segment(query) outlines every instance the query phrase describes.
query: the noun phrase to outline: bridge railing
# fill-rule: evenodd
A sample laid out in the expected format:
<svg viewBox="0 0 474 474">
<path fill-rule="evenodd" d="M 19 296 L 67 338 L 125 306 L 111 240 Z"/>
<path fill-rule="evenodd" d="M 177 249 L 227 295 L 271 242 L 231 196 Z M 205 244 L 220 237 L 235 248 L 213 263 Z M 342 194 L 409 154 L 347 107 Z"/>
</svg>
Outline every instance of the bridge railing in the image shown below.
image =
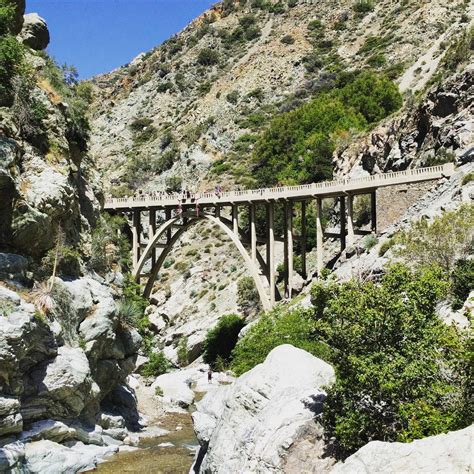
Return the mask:
<svg viewBox="0 0 474 474">
<path fill-rule="evenodd" d="M 443 174 L 450 175 L 454 169 L 454 165 L 451 163 L 432 167 L 411 169 L 405 171 L 384 173 L 357 178 L 349 179 L 345 178 L 302 185 L 255 189 L 219 192 L 191 193 L 192 198 L 199 200 L 206 200 L 228 202 L 232 202 L 235 198 L 239 199 L 246 198 L 250 200 L 257 198 L 269 198 L 277 196 L 311 194 L 320 190 L 335 191 L 344 191 L 345 187 L 357 188 L 357 185 L 370 184 L 374 186 L 380 186 L 389 181 L 407 177 L 422 178 L 437 177 Z M 130 207 L 142 204 L 171 205 L 177 205 L 183 201 L 183 193 L 168 194 L 159 192 L 157 196 L 151 195 L 138 196 L 131 198 L 108 198 L 106 201 L 106 207 L 113 207 L 119 205 L 130 204 Z"/>
</svg>

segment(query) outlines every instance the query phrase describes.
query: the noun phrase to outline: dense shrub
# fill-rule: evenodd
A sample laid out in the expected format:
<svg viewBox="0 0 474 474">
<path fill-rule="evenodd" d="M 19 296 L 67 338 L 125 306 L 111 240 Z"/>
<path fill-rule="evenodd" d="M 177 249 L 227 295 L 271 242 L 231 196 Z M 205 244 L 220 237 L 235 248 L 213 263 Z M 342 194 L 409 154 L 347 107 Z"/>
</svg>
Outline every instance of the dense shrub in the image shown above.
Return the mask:
<svg viewBox="0 0 474 474">
<path fill-rule="evenodd" d="M 254 281 L 252 277 L 243 277 L 238 281 L 237 286 L 237 303 L 241 311 L 244 315 L 248 315 L 252 313 L 258 312 L 261 308 L 259 295 Z"/>
<path fill-rule="evenodd" d="M 5 36 L 10 33 L 12 26 L 13 28 L 15 17 L 15 9 L 14 4 L 8 0 L 0 0 L 0 36 Z"/>
<path fill-rule="evenodd" d="M 465 259 L 457 261 L 451 275 L 451 279 L 452 283 L 451 287 L 452 303 L 452 307 L 455 311 L 461 308 L 468 297 L 470 292 L 474 290 L 474 260 L 468 260 Z"/>
<path fill-rule="evenodd" d="M 358 0 L 355 2 L 353 6 L 353 10 L 358 13 L 364 14 L 374 10 L 374 1 L 372 0 Z"/>
<path fill-rule="evenodd" d="M 403 102 L 396 86 L 386 78 L 370 72 L 364 72 L 351 79 L 341 87 L 329 92 L 322 93 L 309 103 L 275 118 L 256 144 L 254 154 L 256 169 L 255 177 L 259 185 L 264 186 L 274 185 L 279 182 L 289 184 L 319 181 L 330 178 L 332 174 L 332 155 L 335 149 L 338 137 L 342 132 L 352 129 L 363 129 L 376 122 L 399 108 Z"/>
<path fill-rule="evenodd" d="M 465 350 L 455 331 L 442 323 L 435 312 L 436 303 L 446 295 L 447 283 L 445 276 L 439 269 L 427 269 L 414 273 L 400 265 L 392 268 L 383 279 L 380 285 L 351 283 L 331 288 L 324 309 L 320 310 L 320 337 L 324 337 L 332 348 L 331 360 L 337 371 L 337 382 L 329 389 L 324 412 L 324 424 L 330 436 L 335 436 L 341 455 L 349 454 L 371 440 L 407 441 L 457 428 L 457 413 L 464 410 L 466 402 L 463 398 L 464 369 L 459 367 L 457 360 Z"/>
<path fill-rule="evenodd" d="M 200 50 L 197 60 L 198 63 L 204 66 L 211 66 L 218 63 L 219 59 L 219 55 L 218 52 L 213 49 L 207 48 L 203 48 L 205 49 Z"/>
<path fill-rule="evenodd" d="M 148 357 L 149 357 L 149 361 L 145 364 L 141 370 L 141 374 L 146 377 L 158 377 L 158 376 L 168 372 L 170 370 L 171 366 L 170 362 L 166 358 L 162 352 L 151 352 Z"/>
<path fill-rule="evenodd" d="M 13 88 L 12 81 L 15 76 L 22 73 L 24 54 L 24 48 L 13 36 L 0 37 L 0 106 L 11 105 L 13 98 Z"/>
<path fill-rule="evenodd" d="M 230 363 L 231 353 L 237 342 L 239 333 L 246 323 L 238 316 L 233 314 L 228 315 L 222 316 L 216 326 L 207 333 L 204 345 L 204 351 L 203 358 L 205 362 L 215 368 L 217 360 L 221 363 L 222 360 L 226 364 Z"/>
<path fill-rule="evenodd" d="M 130 252 L 131 248 L 130 243 L 125 234 L 122 232 L 126 224 L 126 220 L 120 216 L 111 216 L 104 214 L 98 221 L 96 226 L 92 232 L 92 236 L 91 257 L 88 263 L 89 268 L 101 274 L 103 274 L 114 266 L 117 265 L 121 271 L 128 271 L 131 265 Z"/>
<path fill-rule="evenodd" d="M 264 314 L 237 345 L 231 354 L 233 358 L 231 368 L 239 376 L 256 365 L 263 362 L 270 351 L 281 344 L 289 344 L 307 351 L 319 357 L 328 358 L 327 348 L 325 344 L 314 339 L 315 321 L 311 310 L 298 309 L 290 310 L 278 307 L 268 313 Z"/>
<path fill-rule="evenodd" d="M 467 204 L 462 206 L 457 210 L 446 212 L 430 222 L 426 218 L 412 224 L 411 228 L 399 234 L 396 241 L 400 245 L 395 253 L 413 264 L 421 266 L 435 264 L 439 265 L 448 273 L 452 270 L 456 261 L 467 257 L 474 250 L 474 206 Z"/>
</svg>

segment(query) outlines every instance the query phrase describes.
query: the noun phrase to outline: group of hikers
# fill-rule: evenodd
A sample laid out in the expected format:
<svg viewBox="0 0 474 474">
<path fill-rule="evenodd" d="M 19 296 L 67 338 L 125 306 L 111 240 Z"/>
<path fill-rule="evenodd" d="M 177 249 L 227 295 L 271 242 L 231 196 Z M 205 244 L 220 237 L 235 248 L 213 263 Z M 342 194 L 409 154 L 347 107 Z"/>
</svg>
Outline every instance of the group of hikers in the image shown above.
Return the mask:
<svg viewBox="0 0 474 474">
<path fill-rule="evenodd" d="M 201 193 L 197 192 L 192 192 L 188 190 L 176 191 L 161 191 L 143 192 L 142 190 L 138 190 L 133 196 L 134 199 L 149 199 L 158 200 L 167 198 L 171 198 L 176 199 L 182 201 L 190 200 L 197 201 L 202 194 L 209 194 L 209 192 L 205 191 Z M 217 197 L 221 197 L 223 192 L 221 187 L 223 186 L 217 185 L 214 192 Z"/>
</svg>

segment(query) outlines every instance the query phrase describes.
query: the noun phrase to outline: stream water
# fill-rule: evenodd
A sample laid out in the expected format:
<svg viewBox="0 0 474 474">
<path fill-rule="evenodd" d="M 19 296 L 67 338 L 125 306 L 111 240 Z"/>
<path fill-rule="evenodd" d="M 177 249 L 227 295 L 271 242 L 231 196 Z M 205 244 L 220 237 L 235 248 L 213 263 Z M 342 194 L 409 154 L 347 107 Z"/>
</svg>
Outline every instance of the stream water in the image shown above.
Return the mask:
<svg viewBox="0 0 474 474">
<path fill-rule="evenodd" d="M 199 445 L 194 433 L 192 421 L 191 412 L 185 413 L 170 413 L 165 416 L 158 426 L 169 431 L 166 435 L 158 437 L 142 439 L 139 445 L 140 449 L 116 454 L 107 461 L 99 465 L 93 472 L 104 474 L 133 473 L 146 474 L 187 474 L 192 465 L 195 453 Z"/>
<path fill-rule="evenodd" d="M 194 432 L 191 414 L 195 409 L 195 405 L 191 405 L 188 412 L 174 412 L 168 413 L 154 426 L 169 431 L 165 435 L 141 439 L 137 450 L 119 452 L 104 463 L 99 464 L 93 472 L 104 474 L 133 473 L 142 474 L 188 474 L 193 462 L 195 454 L 199 448 L 199 444 Z M 201 400 L 205 393 L 195 391 L 195 403 Z"/>
</svg>

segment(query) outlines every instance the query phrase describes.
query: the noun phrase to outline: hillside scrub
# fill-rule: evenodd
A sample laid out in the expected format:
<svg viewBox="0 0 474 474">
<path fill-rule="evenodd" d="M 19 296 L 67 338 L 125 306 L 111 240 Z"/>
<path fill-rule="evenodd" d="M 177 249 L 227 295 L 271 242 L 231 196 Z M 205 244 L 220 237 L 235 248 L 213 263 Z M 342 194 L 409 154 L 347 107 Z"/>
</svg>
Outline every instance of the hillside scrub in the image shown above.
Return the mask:
<svg viewBox="0 0 474 474">
<path fill-rule="evenodd" d="M 340 86 L 330 91 L 322 93 L 310 102 L 296 109 L 278 116 L 274 119 L 255 145 L 254 158 L 258 186 L 271 186 L 278 183 L 289 184 L 316 182 L 332 178 L 332 155 L 338 144 L 340 137 L 352 130 L 365 130 L 402 106 L 402 99 L 395 84 L 385 77 L 376 75 L 372 72 L 363 72 L 352 78 L 340 79 Z"/>
<path fill-rule="evenodd" d="M 331 363 L 336 369 L 337 381 L 328 391 L 323 420 L 328 439 L 332 439 L 335 450 L 340 457 L 347 456 L 371 440 L 398 441 L 405 442 L 469 425 L 474 419 L 469 403 L 469 386 L 468 339 L 451 327 L 446 326 L 437 316 L 435 310 L 437 302 L 446 297 L 449 285 L 446 273 L 439 266 L 412 271 L 401 263 L 390 268 L 380 283 L 353 281 L 339 285 L 333 282 L 314 285 L 312 292 L 313 309 L 299 309 L 290 310 L 280 307 L 263 316 L 234 349 L 232 367 L 239 376 L 264 360 L 273 348 L 286 342 L 305 350 Z"/>
<path fill-rule="evenodd" d="M 10 34 L 14 25 L 15 17 L 14 8 L 13 4 L 6 0 L 0 0 L 0 106 L 11 106 L 13 98 L 13 80 L 15 76 L 25 74 L 24 60 L 25 50 L 23 46 L 15 37 Z"/>
</svg>

